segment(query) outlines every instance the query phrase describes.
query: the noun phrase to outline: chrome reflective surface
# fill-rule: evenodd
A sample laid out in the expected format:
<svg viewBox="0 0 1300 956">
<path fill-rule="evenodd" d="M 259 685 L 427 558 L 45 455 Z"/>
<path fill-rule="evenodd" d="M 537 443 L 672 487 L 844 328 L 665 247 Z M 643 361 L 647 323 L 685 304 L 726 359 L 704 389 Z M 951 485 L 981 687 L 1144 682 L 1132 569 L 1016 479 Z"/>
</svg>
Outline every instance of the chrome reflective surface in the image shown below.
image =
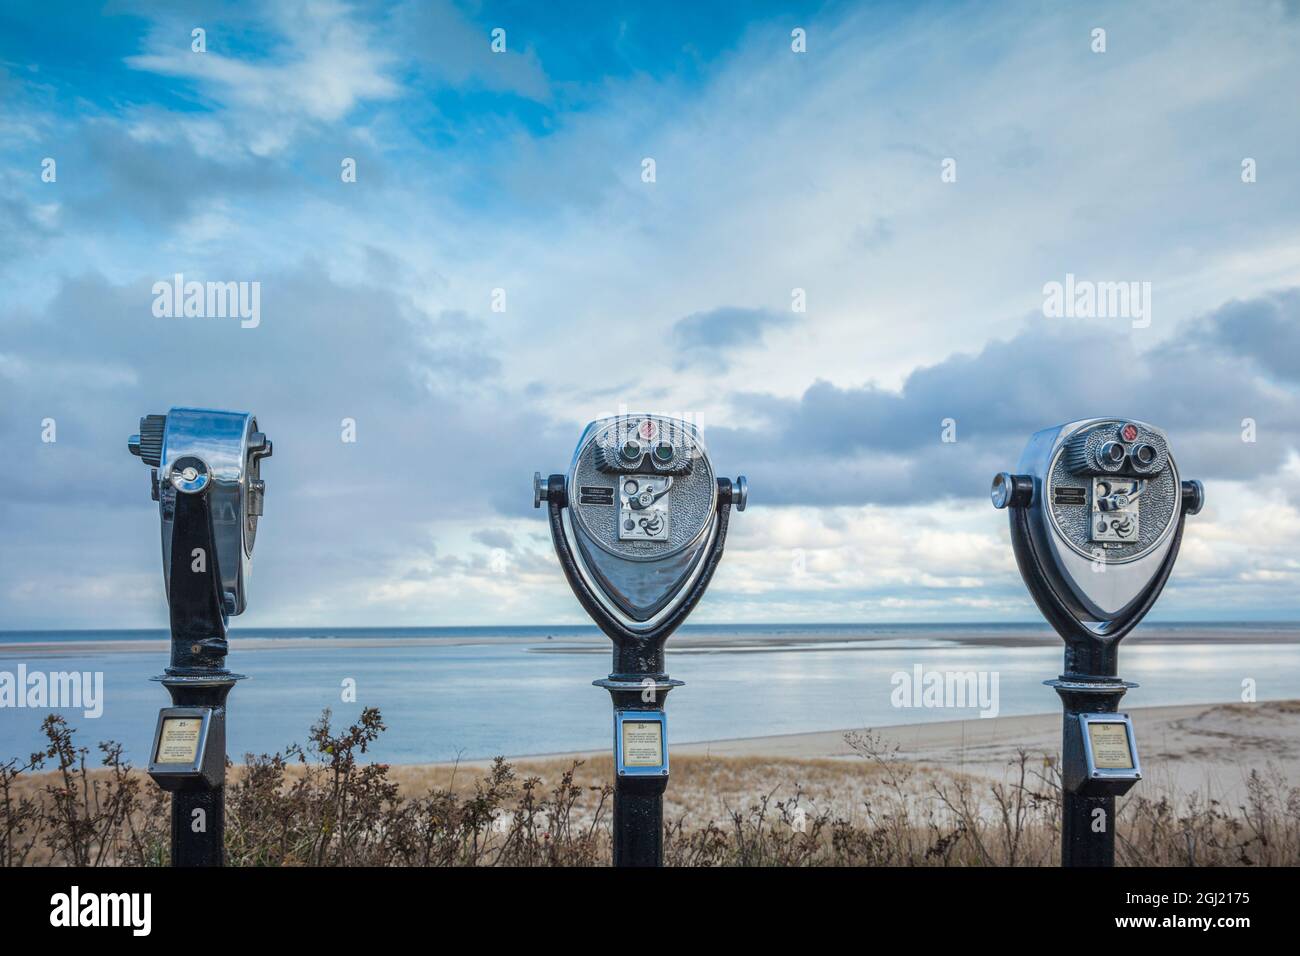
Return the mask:
<svg viewBox="0 0 1300 956">
<path fill-rule="evenodd" d="M 657 415 L 620 415 L 590 423 L 580 437 L 567 478 L 570 500 L 563 521 L 582 579 L 607 612 L 627 628 L 649 630 L 678 605 L 699 573 L 717 531 L 717 482 L 699 431 L 689 422 Z M 660 464 L 644 470 L 661 445 L 673 451 L 661 453 Z M 625 454 L 625 444 L 639 440 L 637 454 Z"/>
<path fill-rule="evenodd" d="M 1030 531 L 1039 552 L 1050 558 L 1053 566 L 1043 569 L 1061 584 L 1060 595 L 1082 620 L 1107 621 L 1118 617 L 1134 603 L 1159 571 L 1172 543 L 1172 533 L 1177 522 L 1176 507 L 1158 531 L 1155 542 L 1135 557 L 1126 559 L 1099 558 L 1096 547 L 1089 549 L 1065 533 L 1054 517 L 1048 494 L 1048 478 L 1071 438 L 1080 432 L 1102 423 L 1135 421 L 1127 418 L 1092 418 L 1073 422 L 1040 431 L 1033 435 L 1018 464 L 1018 473 L 1033 476 L 1035 500 L 1029 510 Z M 1169 455 L 1168 460 L 1173 488 L 1179 488 L 1179 475 L 1173 457 Z M 1141 426 L 1163 437 L 1163 432 L 1153 426 L 1137 422 Z M 999 490 L 995 484 L 994 504 Z"/>
<path fill-rule="evenodd" d="M 593 567 L 591 556 L 599 557 L 605 552 L 584 545 L 581 531 L 576 530 L 567 508 L 561 519 L 567 537 L 579 544 L 574 550 L 575 564 L 587 587 L 613 619 L 631 631 L 651 631 L 679 605 L 703 570 L 703 558 L 713 546 L 717 531 L 717 520 L 712 523 L 694 551 L 668 556 L 660 568 L 646 562 L 622 562 L 615 559 L 606 564 Z"/>
<path fill-rule="evenodd" d="M 655 414 L 628 414 L 599 419 L 585 427 L 576 448 L 567 477 L 570 509 L 575 515 L 575 524 L 589 543 L 624 561 L 660 561 L 672 553 L 691 549 L 705 533 L 716 515 L 717 483 L 699 430 L 692 423 Z M 605 521 L 607 514 L 602 506 L 583 500 L 584 474 L 595 483 L 607 486 L 616 501 L 623 497 L 621 487 L 626 479 L 643 479 L 636 464 L 619 460 L 625 432 L 641 432 L 646 429 L 648 437 L 669 436 L 677 449 L 672 466 L 689 473 L 676 475 L 663 501 L 670 515 L 668 535 L 627 537 L 619 532 L 618 527 Z"/>
<path fill-rule="evenodd" d="M 266 454 L 271 446 L 258 431 L 256 420 L 251 413 L 173 407 L 167 414 L 160 473 L 162 481 L 160 507 L 164 573 L 169 596 L 173 505 L 176 489 L 193 483 L 186 478 L 186 469 L 196 467 L 185 459 L 197 458 L 205 468 L 216 549 L 227 613 L 234 615 L 244 612 L 260 501 L 252 502 L 249 492 L 251 482 L 259 482 L 260 460 L 264 453 L 257 447 L 257 440 L 264 441 Z"/>
</svg>

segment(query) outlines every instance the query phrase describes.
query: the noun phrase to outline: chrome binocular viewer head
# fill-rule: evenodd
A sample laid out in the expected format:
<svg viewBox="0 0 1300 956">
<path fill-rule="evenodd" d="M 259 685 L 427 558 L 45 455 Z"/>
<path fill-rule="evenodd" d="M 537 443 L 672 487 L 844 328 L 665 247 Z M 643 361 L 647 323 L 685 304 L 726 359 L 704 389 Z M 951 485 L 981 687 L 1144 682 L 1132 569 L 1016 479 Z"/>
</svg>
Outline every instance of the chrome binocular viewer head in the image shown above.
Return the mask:
<svg viewBox="0 0 1300 956">
<path fill-rule="evenodd" d="M 698 429 L 687 421 L 648 414 L 605 418 L 589 424 L 581 436 L 567 475 L 534 476 L 534 507 L 549 506 L 553 541 L 575 595 L 606 633 L 616 640 L 667 636 L 700 599 L 721 553 L 730 506 L 744 511 L 748 485 L 743 475 L 734 482 L 716 477 Z"/>
<path fill-rule="evenodd" d="M 151 467 L 152 499 L 159 501 L 164 572 L 169 601 L 176 601 L 176 575 L 207 573 L 213 580 L 222 617 L 243 613 L 246 606 L 246 590 L 259 518 L 263 512 L 265 485 L 260 472 L 262 460 L 272 455 L 272 444 L 249 413 L 173 407 L 166 415 L 148 415 L 140 420 L 139 432 L 128 439 L 128 449 Z"/>
<path fill-rule="evenodd" d="M 1001 473 L 994 479 L 991 494 L 995 507 L 1011 509 L 1012 540 L 1020 570 L 1040 608 L 1061 633 L 1079 636 L 1084 622 L 1099 625 L 1088 630 L 1092 636 L 1118 639 L 1141 619 L 1161 591 L 1178 552 L 1185 515 L 1198 513 L 1205 497 L 1200 481 L 1182 480 L 1164 432 L 1152 425 L 1127 419 L 1099 418 L 1078 421 L 1036 432 L 1019 461 L 1018 474 Z"/>
</svg>

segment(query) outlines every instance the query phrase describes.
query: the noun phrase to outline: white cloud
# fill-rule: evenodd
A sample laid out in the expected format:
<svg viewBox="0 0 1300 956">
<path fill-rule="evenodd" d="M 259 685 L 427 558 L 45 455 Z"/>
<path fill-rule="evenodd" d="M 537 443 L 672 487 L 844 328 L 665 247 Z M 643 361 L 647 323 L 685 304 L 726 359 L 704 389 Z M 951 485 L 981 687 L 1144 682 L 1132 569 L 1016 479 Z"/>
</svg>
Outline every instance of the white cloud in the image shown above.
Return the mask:
<svg viewBox="0 0 1300 956">
<path fill-rule="evenodd" d="M 331 2 L 278 3 L 269 7 L 270 25 L 284 42 L 273 57 L 255 61 L 223 54 L 219 33 L 209 36 L 207 53 L 193 52 L 186 34 L 156 32 L 151 38 L 151 52 L 126 58 L 135 69 L 191 80 L 223 110 L 224 135 L 214 140 L 211 120 L 184 120 L 194 126 L 196 141 L 245 141 L 247 150 L 258 157 L 282 152 L 307 122 L 330 124 L 344 119 L 360 102 L 395 98 L 401 89 L 389 74 L 394 59 L 349 6 Z M 241 132 L 237 138 L 229 135 L 231 124 Z"/>
<path fill-rule="evenodd" d="M 108 211 L 98 230 L 79 228 L 76 178 L 62 165 L 58 198 L 24 205 L 49 228 L 62 228 L 54 254 L 17 259 L 7 286 L 61 286 L 57 270 L 99 270 L 118 287 L 91 289 L 53 315 L 51 335 L 80 333 L 74 306 L 122 293 L 124 316 L 149 302 L 133 289 L 175 272 L 266 280 L 271 315 L 258 339 L 207 339 L 192 377 L 216 401 L 258 401 L 257 412 L 298 430 L 275 434 L 329 465 L 331 484 L 301 480 L 290 489 L 282 456 L 267 467 L 276 494 L 259 544 L 259 575 L 250 624 L 586 621 L 556 568 L 540 514 L 499 521 L 519 544 L 494 565 L 492 549 L 472 539 L 533 470 L 562 469 L 582 422 L 623 406 L 696 414 L 707 426 L 748 423 L 765 412 L 737 392 L 800 396 L 815 381 L 895 387 L 918 368 L 1044 322 L 1041 285 L 1066 274 L 1153 282 L 1156 321 L 1150 330 L 1097 326 L 1102 365 L 1151 351 L 1207 308 L 1300 280 L 1297 25 L 1261 5 L 1235 18 L 1206 7 L 1118 5 L 1086 12 L 1040 5 L 906 17 L 888 24 L 871 11 L 809 20 L 814 42 L 802 58 L 789 53 L 786 31 L 759 24 L 703 71 L 699 87 L 670 75 L 599 81 L 581 111 L 548 115 L 547 136 L 500 117 L 500 140 L 447 150 L 407 128 L 399 99 L 448 87 L 554 102 L 543 61 L 515 35 L 508 58 L 487 58 L 487 36 L 449 6 L 427 7 L 443 33 L 393 27 L 425 13 L 404 4 L 390 21 L 369 21 L 340 3 L 277 5 L 261 25 L 277 42 L 254 57 L 233 56 L 209 33 L 209 53 L 188 50 L 188 32 L 153 33 L 130 66 L 194 85 L 208 111 L 136 107 L 91 122 L 115 126 L 132 144 L 182 149 L 234 174 L 181 184 L 189 192 L 141 230 L 119 189 L 95 197 Z M 735 518 L 726 558 L 694 621 L 1034 617 L 999 516 L 982 497 L 896 507 L 754 507 Z M 1183 555 L 1161 612 L 1192 615 L 1295 605 L 1300 465 L 1261 497 L 1256 486 L 1216 481 L 1205 513 L 1189 521 Z M 193 345 L 122 339 L 0 355 L 0 382 L 21 388 L 25 412 L 56 400 L 74 408 L 88 390 L 136 390 L 135 415 L 180 389 L 180 368 Z M 807 290 L 808 313 L 720 363 L 675 363 L 669 332 L 682 317 L 727 308 L 789 312 L 791 288 Z M 494 482 L 414 500 L 416 515 L 385 507 L 394 460 L 441 445 L 468 456 Z M 339 414 L 383 417 L 387 442 L 340 469 L 331 457 Z M 917 455 L 872 449 L 839 476 L 848 495 L 901 475 Z M 344 137 L 374 150 L 355 188 L 337 183 L 337 160 L 315 162 Z M 62 540 L 31 524 L 35 568 L 61 564 Z M 22 113 L 10 126 L 74 140 L 83 128 Z M 318 513 L 334 518 L 309 561 L 295 550 Z M 1111 53 L 1087 52 L 1088 27 L 1104 12 Z M 761 451 L 730 446 L 723 473 L 742 472 Z M 240 181 L 271 169 L 292 172 L 246 195 Z M 1260 183 L 1243 185 L 1238 170 L 1245 154 L 1260 159 Z M 225 347 L 240 363 L 236 379 L 208 359 Z M 939 160 L 958 159 L 958 183 L 939 182 Z M 42 621 L 49 607 L 20 602 L 8 610 Z M 508 311 L 492 314 L 491 289 L 508 291 Z M 659 179 L 640 180 L 642 157 L 655 157 Z M 1099 370 L 1095 398 L 1113 399 Z"/>
</svg>

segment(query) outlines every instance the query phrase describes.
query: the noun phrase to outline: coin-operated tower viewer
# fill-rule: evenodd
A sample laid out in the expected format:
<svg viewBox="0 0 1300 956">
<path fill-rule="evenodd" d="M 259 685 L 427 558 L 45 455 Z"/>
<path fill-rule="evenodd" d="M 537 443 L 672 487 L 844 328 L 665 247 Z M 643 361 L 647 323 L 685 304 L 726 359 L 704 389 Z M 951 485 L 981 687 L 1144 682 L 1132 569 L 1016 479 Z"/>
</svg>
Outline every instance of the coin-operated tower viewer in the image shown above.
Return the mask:
<svg viewBox="0 0 1300 956">
<path fill-rule="evenodd" d="M 1118 644 L 1151 609 L 1169 577 L 1178 554 L 1186 515 L 1199 513 L 1205 498 L 1200 481 L 1182 479 L 1164 432 L 1152 425 L 1124 418 L 1094 418 L 1046 429 L 1033 434 L 1014 474 L 997 474 L 991 492 L 995 507 L 1009 510 L 1011 539 L 1019 570 L 1040 611 L 1066 643 L 1064 674 L 1046 683 L 1057 691 L 1064 709 L 1061 777 L 1063 790 L 1062 863 L 1066 866 L 1112 866 L 1115 854 L 1114 802 L 1142 777 L 1133 721 L 1117 709 L 1124 692 L 1138 685 L 1118 679 Z"/>
<path fill-rule="evenodd" d="M 722 556 L 731 508 L 745 510 L 748 483 L 742 475 L 734 481 L 716 476 L 698 429 L 687 421 L 648 414 L 605 418 L 588 425 L 580 438 L 568 474 L 534 475 L 534 506 L 547 508 L 552 539 L 560 564 L 578 601 L 613 643 L 613 670 L 606 679 L 593 682 L 609 691 L 613 702 L 615 775 L 613 854 L 615 866 L 657 866 L 663 862 L 663 794 L 668 783 L 669 765 L 664 699 L 668 691 L 684 682 L 667 677 L 663 644 L 701 599 Z"/>
<path fill-rule="evenodd" d="M 140 431 L 128 440 L 129 450 L 151 467 L 152 498 L 159 502 L 164 580 L 170 611 L 171 651 L 169 667 L 156 679 L 168 690 L 174 705 L 160 710 L 147 772 L 163 789 L 172 792 L 171 855 L 173 866 L 219 866 L 223 864 L 226 700 L 239 675 L 226 670 L 228 617 L 244 612 L 253 551 L 265 491 L 260 462 L 272 455 L 272 445 L 251 414 L 175 407 L 165 415 L 149 415 L 140 420 Z"/>
</svg>

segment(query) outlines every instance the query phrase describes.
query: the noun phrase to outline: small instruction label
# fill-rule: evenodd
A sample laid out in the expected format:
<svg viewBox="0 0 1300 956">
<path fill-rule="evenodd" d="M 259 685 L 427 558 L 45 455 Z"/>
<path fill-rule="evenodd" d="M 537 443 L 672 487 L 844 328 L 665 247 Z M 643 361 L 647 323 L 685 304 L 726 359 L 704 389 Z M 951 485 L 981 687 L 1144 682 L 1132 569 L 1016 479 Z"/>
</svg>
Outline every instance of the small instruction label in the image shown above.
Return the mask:
<svg viewBox="0 0 1300 956">
<path fill-rule="evenodd" d="M 1094 766 L 1098 769 L 1117 769 L 1130 770 L 1134 769 L 1134 762 L 1129 746 L 1126 724 L 1119 722 L 1105 722 L 1089 721 L 1087 725 L 1094 761 Z"/>
<path fill-rule="evenodd" d="M 622 744 L 623 764 L 628 767 L 658 767 L 664 763 L 663 755 L 664 751 L 663 744 L 662 722 L 656 720 L 642 721 L 625 719 L 622 723 Z"/>
<path fill-rule="evenodd" d="M 196 761 L 203 719 L 196 717 L 175 717 L 165 719 L 159 737 L 159 743 L 155 763 L 167 763 L 192 764 Z"/>
</svg>

